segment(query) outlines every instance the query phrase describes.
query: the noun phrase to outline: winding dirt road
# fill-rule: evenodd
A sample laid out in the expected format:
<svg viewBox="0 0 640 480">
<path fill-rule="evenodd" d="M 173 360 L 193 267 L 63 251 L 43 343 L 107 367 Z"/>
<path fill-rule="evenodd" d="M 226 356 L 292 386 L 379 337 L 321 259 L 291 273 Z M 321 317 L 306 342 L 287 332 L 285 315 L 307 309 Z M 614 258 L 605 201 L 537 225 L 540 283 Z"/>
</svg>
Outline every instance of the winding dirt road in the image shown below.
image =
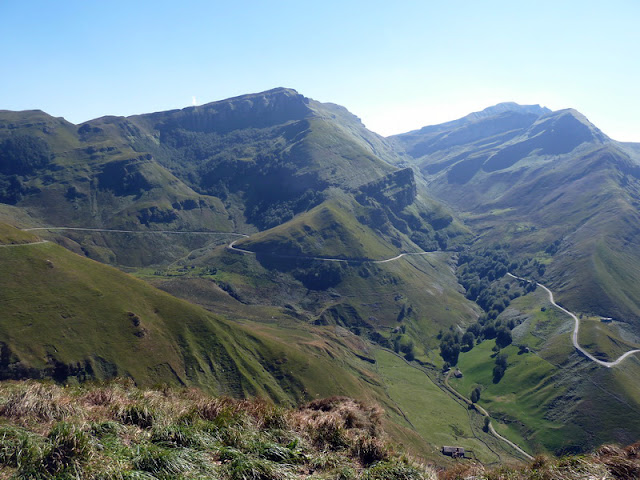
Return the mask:
<svg viewBox="0 0 640 480">
<path fill-rule="evenodd" d="M 13 244 L 2 244 L 1 243 L 0 248 L 13 247 L 27 246 L 36 245 L 47 243 L 49 243 L 49 241 L 45 240 L 41 240 L 41 241 L 25 243 Z"/>
<path fill-rule="evenodd" d="M 506 443 L 530 460 L 535 458 L 529 454 L 513 442 L 501 435 L 495 430 L 491 421 L 491 417 L 487 410 L 485 410 L 481 405 L 475 404 L 469 399 L 465 397 L 452 387 L 449 385 L 449 379 L 453 369 L 451 369 L 445 377 L 444 382 L 445 387 L 458 398 L 477 409 L 482 414 L 490 420 L 488 426 L 490 432 L 497 438 Z"/>
<path fill-rule="evenodd" d="M 184 234 L 207 235 L 229 235 L 247 237 L 249 235 L 233 232 L 218 232 L 196 231 L 178 231 L 156 230 L 140 231 L 116 229 L 86 228 L 78 227 L 38 227 L 34 228 L 30 228 L 22 229 L 22 231 L 36 231 L 41 230 L 58 231 L 71 230 L 75 231 L 98 232 L 128 233 L 137 234 L 179 234 L 186 235 Z"/>
<path fill-rule="evenodd" d="M 354 263 L 366 263 L 381 264 L 391 262 L 399 259 L 405 256 L 418 255 L 426 255 L 433 252 L 421 251 L 423 252 L 405 252 L 391 258 L 381 260 L 363 259 L 347 259 L 327 257 L 308 256 L 296 255 L 272 254 L 273 255 L 282 258 L 286 258 L 306 260 L 324 261 L 329 262 Z M 235 246 L 235 243 L 243 239 L 236 239 L 226 247 L 230 250 L 246 254 L 251 254 L 255 255 L 257 252 L 242 249 Z M 248 237 L 248 235 L 244 235 L 244 237 Z"/>
<path fill-rule="evenodd" d="M 196 231 L 182 231 L 152 230 L 142 231 L 136 230 L 114 229 L 95 228 L 73 227 L 34 227 L 22 229 L 24 231 L 40 231 L 44 230 L 53 231 L 74 231 L 116 233 L 147 234 L 178 234 L 185 235 L 189 234 L 202 235 L 228 235 L 241 237 L 231 242 L 227 247 L 230 250 L 241 253 L 255 255 L 256 252 L 243 249 L 235 246 L 236 242 L 249 237 L 247 234 L 235 232 L 218 232 Z M 286 258 L 294 258 L 319 261 L 349 263 L 367 263 L 382 264 L 398 260 L 406 256 L 427 255 L 432 252 L 421 251 L 423 252 L 404 252 L 394 257 L 380 260 L 364 259 L 350 259 L 326 257 L 273 254 L 279 257 Z"/>
<path fill-rule="evenodd" d="M 574 320 L 574 328 L 572 338 L 573 344 L 576 349 L 577 350 L 589 359 L 596 363 L 605 367 L 610 368 L 619 364 L 627 357 L 636 353 L 640 353 L 640 349 L 636 349 L 626 352 L 614 361 L 608 362 L 598 359 L 581 347 L 578 342 L 579 328 L 580 324 L 579 319 L 576 315 L 556 303 L 552 291 L 545 286 L 537 282 L 536 283 L 537 285 L 545 290 L 548 294 L 550 303 L 554 306 L 568 315 Z M 529 280 L 516 276 L 510 273 L 506 273 L 511 277 L 520 280 L 529 282 Z"/>
</svg>

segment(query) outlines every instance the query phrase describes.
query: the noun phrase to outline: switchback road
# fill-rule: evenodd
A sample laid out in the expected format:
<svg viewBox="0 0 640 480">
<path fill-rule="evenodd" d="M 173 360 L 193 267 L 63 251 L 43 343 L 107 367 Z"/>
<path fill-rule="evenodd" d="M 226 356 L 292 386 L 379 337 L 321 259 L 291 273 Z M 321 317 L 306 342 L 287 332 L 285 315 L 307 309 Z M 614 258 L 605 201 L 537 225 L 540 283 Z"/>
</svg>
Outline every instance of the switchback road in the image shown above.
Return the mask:
<svg viewBox="0 0 640 480">
<path fill-rule="evenodd" d="M 574 328 L 572 338 L 573 344 L 576 349 L 577 350 L 589 359 L 596 363 L 605 367 L 610 368 L 617 365 L 629 356 L 640 352 L 640 349 L 635 349 L 627 352 L 614 361 L 608 362 L 598 359 L 584 349 L 579 345 L 578 340 L 580 322 L 578 317 L 573 313 L 556 303 L 552 291 L 545 286 L 537 282 L 535 283 L 547 292 L 549 297 L 550 303 L 557 308 L 571 317 L 574 321 Z M 511 277 L 520 280 L 529 282 L 529 280 L 516 276 L 510 273 L 506 273 Z"/>
</svg>

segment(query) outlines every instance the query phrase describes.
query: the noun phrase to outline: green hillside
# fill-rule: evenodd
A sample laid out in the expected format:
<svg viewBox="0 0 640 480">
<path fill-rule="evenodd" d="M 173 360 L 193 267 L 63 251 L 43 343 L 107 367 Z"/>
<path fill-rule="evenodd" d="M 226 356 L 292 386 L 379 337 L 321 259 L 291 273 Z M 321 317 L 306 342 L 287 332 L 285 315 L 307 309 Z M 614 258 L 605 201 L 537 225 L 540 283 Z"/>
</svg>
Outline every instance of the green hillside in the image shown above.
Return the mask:
<svg viewBox="0 0 640 480">
<path fill-rule="evenodd" d="M 119 271 L 73 254 L 53 242 L 0 248 L 0 260 L 3 271 L 11 273 L 1 278 L 3 359 L 2 371 L 4 378 L 48 376 L 61 381 L 111 378 L 116 375 L 130 377 L 140 384 L 151 385 L 158 383 L 199 386 L 211 391 L 239 396 L 264 395 L 281 402 L 305 397 L 315 391 L 357 391 L 358 379 L 347 372 L 328 381 L 321 365 L 330 359 L 317 358 L 313 361 L 295 346 L 297 342 L 313 341 L 314 336 L 304 331 L 291 331 L 287 336 L 295 342 L 281 342 L 276 334 L 257 335 L 255 329 L 232 324 L 220 317 L 173 297 Z M 2 241 L 13 238 L 14 233 L 4 225 Z M 292 362 L 286 374 L 277 365 Z"/>
<path fill-rule="evenodd" d="M 544 264 L 544 280 L 557 292 L 559 300 L 578 312 L 624 319 L 636 333 L 640 332 L 640 291 L 635 280 L 640 249 L 637 243 L 638 203 L 640 188 L 640 162 L 635 151 L 609 139 L 576 110 L 547 111 L 514 105 L 505 105 L 506 112 L 494 107 L 457 121 L 398 136 L 393 139 L 413 157 L 428 185 L 431 193 L 459 209 L 467 224 L 480 234 L 477 245 L 508 244 L 510 256 L 518 260 L 532 259 Z"/>
<path fill-rule="evenodd" d="M 406 442 L 406 447 L 424 457 L 441 462 L 437 444 L 447 438 L 446 431 L 436 435 L 427 423 L 416 425 L 401 421 L 403 415 L 420 415 L 415 405 L 389 396 L 388 362 L 379 364 L 376 346 L 340 326 L 309 325 L 299 321 L 299 314 L 287 308 L 232 303 L 228 294 L 217 288 L 220 298 L 209 305 L 219 311 L 228 311 L 236 320 L 231 321 L 171 296 L 117 270 L 74 254 L 53 243 L 37 243 L 38 237 L 3 226 L 1 241 L 18 238 L 29 243 L 0 248 L 0 266 L 12 275 L 3 275 L 0 286 L 3 320 L 0 330 L 2 353 L 1 374 L 3 379 L 31 377 L 50 378 L 65 384 L 116 377 L 130 377 L 139 385 L 158 385 L 195 386 L 211 392 L 239 397 L 260 396 L 285 404 L 339 394 L 379 403 L 387 409 L 386 421 L 397 422 L 391 427 L 394 437 Z M 455 421 L 461 429 L 469 429 L 466 411 L 445 394 L 440 400 L 443 407 L 455 413 Z M 413 389 L 428 397 L 437 388 L 423 373 L 410 380 Z M 477 457 L 488 463 L 495 462 L 495 454 L 478 446 Z M 511 458 L 512 452 L 497 444 L 503 458 Z M 398 367 L 406 364 L 398 358 Z"/>
<path fill-rule="evenodd" d="M 539 290 L 517 299 L 498 319 L 517 318 L 520 323 L 513 331 L 513 344 L 498 351 L 508 359 L 505 374 L 497 382 L 493 370 L 496 364 L 495 340 L 487 340 L 465 353 L 461 353 L 458 365 L 464 375 L 461 379 L 451 379 L 451 384 L 461 393 L 468 396 L 474 388 L 481 387 L 480 404 L 508 427 L 500 432 L 534 452 L 550 451 L 557 454 L 585 451 L 606 442 L 614 441 L 622 443 L 634 441 L 640 428 L 640 389 L 634 379 L 640 372 L 640 361 L 632 356 L 619 366 L 609 369 L 597 365 L 577 353 L 571 343 L 572 319 L 550 306 L 546 292 Z M 593 348 L 593 343 L 581 343 L 587 348 Z M 581 342 L 589 338 L 589 333 L 580 337 Z M 519 346 L 526 346 L 529 350 L 523 351 Z M 624 351 L 634 347 L 630 344 Z"/>
<path fill-rule="evenodd" d="M 0 280 L 0 368 L 3 378 L 50 378 L 69 385 L 86 380 L 128 376 L 141 385 L 165 384 L 187 386 L 239 397 L 262 396 L 283 404 L 312 400 L 317 396 L 346 395 L 383 405 L 392 433 L 425 458 L 440 461 L 440 445 L 463 443 L 483 463 L 499 463 L 521 455 L 483 428 L 483 416 L 447 389 L 442 371 L 457 363 L 465 375 L 450 382 L 464 396 L 479 395 L 499 432 L 532 453 L 584 451 L 610 440 L 631 444 L 640 428 L 637 358 L 612 369 L 602 369 L 576 353 L 570 342 L 571 321 L 552 309 L 536 285 L 503 276 L 509 271 L 547 284 L 566 307 L 585 318 L 580 343 L 597 358 L 610 359 L 638 343 L 640 324 L 638 209 L 640 198 L 640 159 L 635 148 L 611 141 L 578 112 L 504 103 L 455 121 L 387 139 L 370 132 L 344 107 L 316 102 L 288 89 L 280 88 L 186 109 L 125 117 L 102 117 L 77 126 L 38 111 L 0 113 L 0 265 L 5 273 Z M 599 322 L 600 316 L 615 317 L 611 325 Z M 20 231 L 3 223 L 38 230 Z"/>
</svg>

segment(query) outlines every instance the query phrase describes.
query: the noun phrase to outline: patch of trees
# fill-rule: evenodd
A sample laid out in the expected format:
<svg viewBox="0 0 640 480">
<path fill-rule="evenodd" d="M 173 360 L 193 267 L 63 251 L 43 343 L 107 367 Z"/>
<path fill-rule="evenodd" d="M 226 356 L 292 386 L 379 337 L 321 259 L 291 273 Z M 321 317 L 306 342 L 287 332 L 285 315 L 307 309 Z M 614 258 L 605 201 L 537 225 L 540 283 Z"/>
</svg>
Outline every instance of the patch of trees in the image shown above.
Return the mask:
<svg viewBox="0 0 640 480">
<path fill-rule="evenodd" d="M 511 301 L 530 291 L 535 290 L 535 282 L 516 281 L 509 278 L 502 280 L 507 272 L 517 270 L 520 264 L 510 261 L 504 246 L 498 245 L 475 252 L 469 251 L 459 255 L 457 274 L 460 282 L 466 289 L 466 298 L 475 302 L 486 312 L 478 318 L 477 322 L 469 326 L 462 336 L 455 334 L 439 335 L 441 355 L 444 360 L 452 365 L 456 365 L 458 353 L 470 350 L 485 339 L 495 339 L 497 349 L 505 348 L 513 342 L 511 330 L 517 325 L 513 319 L 508 321 L 498 320 L 498 316 L 509 306 Z"/>
<path fill-rule="evenodd" d="M 545 251 L 548 254 L 553 256 L 559 249 L 561 243 L 561 239 L 557 239 L 546 248 Z"/>
<path fill-rule="evenodd" d="M 48 145 L 45 141 L 38 137 L 30 135 L 21 135 L 7 138 L 0 143 L 0 173 L 8 175 L 18 175 L 25 176 L 40 168 L 46 167 L 50 162 L 53 157 Z"/>
<path fill-rule="evenodd" d="M 4 177 L 0 176 L 0 202 L 14 205 L 20 201 L 26 194 L 38 192 L 38 189 L 29 187 L 25 185 L 21 177 L 14 175 Z"/>
<path fill-rule="evenodd" d="M 520 296 L 522 292 L 517 289 L 511 290 L 509 282 L 502 285 L 495 282 L 505 276 L 508 271 L 517 268 L 517 263 L 510 262 L 506 253 L 500 245 L 477 252 L 465 252 L 459 256 L 457 274 L 460 282 L 466 290 L 466 298 L 476 302 L 491 318 L 495 318 L 509 306 L 511 300 Z"/>
<path fill-rule="evenodd" d="M 542 263 L 537 259 L 525 259 L 520 263 L 518 270 L 518 275 L 532 280 L 532 282 L 526 282 L 527 284 L 528 291 L 533 291 L 536 287 L 535 281 L 539 281 L 544 276 L 546 269 L 546 264 Z"/>
<path fill-rule="evenodd" d="M 473 389 L 470 396 L 471 401 L 475 404 L 476 403 L 480 400 L 481 395 L 481 391 L 480 387 L 477 387 Z"/>
<path fill-rule="evenodd" d="M 448 332 L 441 336 L 440 349 L 440 354 L 444 361 L 450 365 L 457 365 L 459 354 L 461 350 L 461 335 L 457 332 Z"/>
<path fill-rule="evenodd" d="M 504 348 L 512 343 L 512 330 L 517 325 L 514 319 L 507 320 L 490 318 L 487 314 L 480 316 L 477 322 L 469 326 L 462 338 L 462 348 L 464 352 L 472 349 L 474 345 L 471 340 L 472 339 L 478 344 L 487 339 L 496 339 L 496 344 L 499 349 Z"/>
<path fill-rule="evenodd" d="M 316 262 L 307 268 L 301 269 L 297 269 L 292 272 L 293 276 L 303 284 L 308 290 L 325 290 L 339 284 L 342 280 L 344 273 L 342 266 L 334 262 Z"/>
</svg>

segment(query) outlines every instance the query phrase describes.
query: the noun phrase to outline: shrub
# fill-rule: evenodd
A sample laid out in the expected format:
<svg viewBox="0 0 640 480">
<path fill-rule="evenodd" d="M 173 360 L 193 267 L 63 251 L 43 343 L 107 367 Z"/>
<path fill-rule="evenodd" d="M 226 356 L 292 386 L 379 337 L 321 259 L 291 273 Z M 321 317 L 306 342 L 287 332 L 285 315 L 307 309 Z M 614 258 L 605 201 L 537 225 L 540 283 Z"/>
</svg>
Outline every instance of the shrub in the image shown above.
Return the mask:
<svg viewBox="0 0 640 480">
<path fill-rule="evenodd" d="M 144 429 L 147 429 L 152 427 L 154 423 L 156 412 L 147 404 L 136 404 L 124 406 L 119 408 L 116 413 L 116 419 L 125 424 L 134 425 Z"/>
<path fill-rule="evenodd" d="M 184 425 L 167 425 L 169 426 L 157 427 L 153 429 L 151 437 L 151 442 L 168 447 L 190 447 L 195 448 L 202 447 L 205 443 L 205 439 L 203 435 Z"/>
<path fill-rule="evenodd" d="M 228 477 L 232 480 L 278 480 L 284 477 L 284 472 L 271 462 L 263 459 L 249 457 L 245 455 L 241 455 L 232 460 L 227 466 L 225 470 Z"/>
<path fill-rule="evenodd" d="M 402 462 L 380 462 L 366 471 L 362 478 L 365 480 L 416 480 L 437 479 L 435 472 L 429 469 L 422 468 Z"/>
<path fill-rule="evenodd" d="M 191 450 L 187 449 L 166 449 L 154 445 L 150 445 L 142 449 L 139 455 L 133 459 L 133 466 L 138 470 L 146 471 L 156 476 L 165 476 L 171 478 L 175 478 L 176 476 L 194 472 L 199 469 L 201 461 L 197 454 Z"/>
<path fill-rule="evenodd" d="M 369 436 L 360 436 L 355 441 L 351 448 L 352 454 L 358 458 L 366 467 L 376 462 L 388 459 L 389 456 L 389 452 L 384 442 L 376 438 Z"/>
<path fill-rule="evenodd" d="M 40 420 L 50 421 L 51 420 L 61 420 L 74 414 L 77 410 L 74 406 L 70 404 L 69 400 L 63 396 L 60 388 L 55 386 L 46 387 L 41 384 L 32 382 L 28 382 L 19 385 L 17 389 L 11 392 L 7 401 L 0 409 L 0 415 L 7 417 L 19 418 L 35 417 Z"/>
<path fill-rule="evenodd" d="M 53 427 L 48 436 L 50 443 L 50 447 L 43 458 L 43 462 L 46 470 L 51 473 L 56 473 L 71 467 L 77 471 L 78 466 L 89 459 L 91 452 L 91 441 L 89 436 L 82 426 L 66 422 L 60 422 Z"/>
<path fill-rule="evenodd" d="M 470 395 L 471 400 L 474 404 L 478 402 L 480 398 L 481 392 L 480 388 L 478 387 L 475 387 L 471 393 L 471 397 Z"/>
</svg>

